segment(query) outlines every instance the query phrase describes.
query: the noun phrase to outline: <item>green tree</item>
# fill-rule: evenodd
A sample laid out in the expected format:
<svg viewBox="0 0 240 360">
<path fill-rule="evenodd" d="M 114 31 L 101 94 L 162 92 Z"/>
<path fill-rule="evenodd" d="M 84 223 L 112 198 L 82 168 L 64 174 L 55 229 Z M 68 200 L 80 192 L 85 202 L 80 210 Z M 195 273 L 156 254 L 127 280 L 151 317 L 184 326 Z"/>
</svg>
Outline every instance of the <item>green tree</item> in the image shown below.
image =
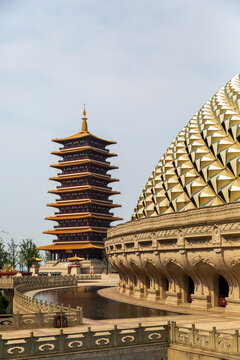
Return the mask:
<svg viewBox="0 0 240 360">
<path fill-rule="evenodd" d="M 45 264 L 46 262 L 51 260 L 51 252 L 50 251 L 46 251 L 44 257 L 44 258 Z"/>
<path fill-rule="evenodd" d="M 8 244 L 8 263 L 12 265 L 13 269 L 15 269 L 17 264 L 17 250 L 18 246 L 15 242 L 13 238 L 11 238 L 10 242 Z"/>
<path fill-rule="evenodd" d="M 20 253 L 20 250 L 18 253 L 17 262 L 19 266 L 20 271 L 23 271 L 24 265 L 24 257 L 23 253 Z"/>
<path fill-rule="evenodd" d="M 26 266 L 29 272 L 30 268 L 34 262 L 33 258 L 38 257 L 39 257 L 39 252 L 40 251 L 36 250 L 36 246 L 32 239 L 23 239 L 20 244 L 19 247 L 20 247 L 19 256 L 19 262 L 20 268 L 24 268 L 22 267 Z"/>
<path fill-rule="evenodd" d="M 8 263 L 8 254 L 6 250 L 5 249 L 5 248 L 2 238 L 0 238 L 0 268 L 2 269 L 4 265 Z"/>
<path fill-rule="evenodd" d="M 102 255 L 103 261 L 106 266 L 106 273 L 108 276 L 109 270 L 109 263 L 107 254 L 105 248 L 102 253 Z"/>
<path fill-rule="evenodd" d="M 8 306 L 9 302 L 8 298 L 0 292 L 0 314 L 6 314 L 6 310 Z"/>
</svg>

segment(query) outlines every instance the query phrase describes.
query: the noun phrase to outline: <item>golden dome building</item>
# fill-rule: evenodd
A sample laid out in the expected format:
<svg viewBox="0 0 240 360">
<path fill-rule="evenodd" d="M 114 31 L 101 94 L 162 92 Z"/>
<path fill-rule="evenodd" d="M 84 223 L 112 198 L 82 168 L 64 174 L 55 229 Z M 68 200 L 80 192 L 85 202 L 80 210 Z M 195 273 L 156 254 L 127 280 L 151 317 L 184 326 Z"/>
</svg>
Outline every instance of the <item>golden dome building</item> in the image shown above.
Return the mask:
<svg viewBox="0 0 240 360">
<path fill-rule="evenodd" d="M 240 74 L 238 74 L 221 89 L 197 112 L 174 140 L 160 160 L 148 180 L 140 196 L 131 221 L 109 229 L 105 245 L 111 265 L 120 273 L 119 291 L 130 295 L 177 305 L 189 303 L 192 308 L 206 308 L 224 306 L 230 311 L 240 311 L 240 158 Z"/>
</svg>

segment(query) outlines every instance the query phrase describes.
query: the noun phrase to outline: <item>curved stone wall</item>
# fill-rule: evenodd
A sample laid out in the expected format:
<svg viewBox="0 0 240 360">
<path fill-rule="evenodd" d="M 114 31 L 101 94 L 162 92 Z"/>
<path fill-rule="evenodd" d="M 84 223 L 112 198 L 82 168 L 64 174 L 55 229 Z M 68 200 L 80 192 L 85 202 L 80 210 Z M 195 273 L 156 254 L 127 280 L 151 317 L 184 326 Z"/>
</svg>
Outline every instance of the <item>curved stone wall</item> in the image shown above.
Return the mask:
<svg viewBox="0 0 240 360">
<path fill-rule="evenodd" d="M 121 224 L 109 230 L 105 246 L 111 265 L 119 272 L 120 278 L 119 290 L 123 293 L 137 297 L 149 299 L 177 305 L 190 303 L 192 308 L 209 308 L 227 304 L 226 309 L 230 311 L 240 311 L 240 203 L 191 210 L 185 212 L 168 214 L 157 217 L 150 217 Z"/>
</svg>

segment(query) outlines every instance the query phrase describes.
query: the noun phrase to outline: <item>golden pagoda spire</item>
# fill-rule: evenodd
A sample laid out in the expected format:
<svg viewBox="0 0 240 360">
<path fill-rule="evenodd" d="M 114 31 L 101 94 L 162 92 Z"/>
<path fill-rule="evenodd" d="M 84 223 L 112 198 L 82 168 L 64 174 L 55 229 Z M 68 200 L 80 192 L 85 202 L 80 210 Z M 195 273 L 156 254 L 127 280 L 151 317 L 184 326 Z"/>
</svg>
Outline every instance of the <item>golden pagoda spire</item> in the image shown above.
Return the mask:
<svg viewBox="0 0 240 360">
<path fill-rule="evenodd" d="M 83 119 L 82 124 L 81 132 L 88 132 L 87 120 L 86 115 L 87 113 L 85 107 L 85 103 L 84 105 L 83 116 L 82 121 Z"/>
</svg>

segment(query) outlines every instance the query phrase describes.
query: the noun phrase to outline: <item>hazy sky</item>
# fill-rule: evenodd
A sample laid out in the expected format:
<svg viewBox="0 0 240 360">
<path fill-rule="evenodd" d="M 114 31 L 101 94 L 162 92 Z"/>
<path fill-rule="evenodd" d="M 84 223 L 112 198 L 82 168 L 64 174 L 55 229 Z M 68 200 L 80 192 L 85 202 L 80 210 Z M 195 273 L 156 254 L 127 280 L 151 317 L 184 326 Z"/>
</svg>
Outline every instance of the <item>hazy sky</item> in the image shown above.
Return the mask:
<svg viewBox="0 0 240 360">
<path fill-rule="evenodd" d="M 1 233 L 6 241 L 13 236 L 17 241 L 30 236 L 38 245 L 51 243 L 54 237 L 49 235 L 43 235 L 42 231 L 52 229 L 53 223 L 45 221 L 44 217 L 54 214 L 54 209 L 46 207 L 46 203 L 54 201 L 56 197 L 46 192 L 58 184 L 48 180 L 49 176 L 56 175 L 57 170 L 48 167 L 58 159 L 49 153 L 59 147 L 51 142 L 52 138 L 69 136 L 81 130 L 82 104 L 86 101 L 89 129 L 93 134 L 108 139 L 115 140 L 119 143 L 111 147 L 112 151 L 118 153 L 118 159 L 112 159 L 113 163 L 119 166 L 119 170 L 112 171 L 112 175 L 119 178 L 121 182 L 114 184 L 114 189 L 121 191 L 121 196 L 115 196 L 115 201 L 122 204 L 122 208 L 114 213 L 129 220 L 142 189 L 154 167 L 171 142 L 196 111 L 217 91 L 240 70 L 240 49 L 239 45 L 240 23 L 240 1 L 226 0 L 167 0 L 40 0 L 0 0 L 0 151 L 1 167 L 0 230 L 10 234 Z"/>
</svg>

